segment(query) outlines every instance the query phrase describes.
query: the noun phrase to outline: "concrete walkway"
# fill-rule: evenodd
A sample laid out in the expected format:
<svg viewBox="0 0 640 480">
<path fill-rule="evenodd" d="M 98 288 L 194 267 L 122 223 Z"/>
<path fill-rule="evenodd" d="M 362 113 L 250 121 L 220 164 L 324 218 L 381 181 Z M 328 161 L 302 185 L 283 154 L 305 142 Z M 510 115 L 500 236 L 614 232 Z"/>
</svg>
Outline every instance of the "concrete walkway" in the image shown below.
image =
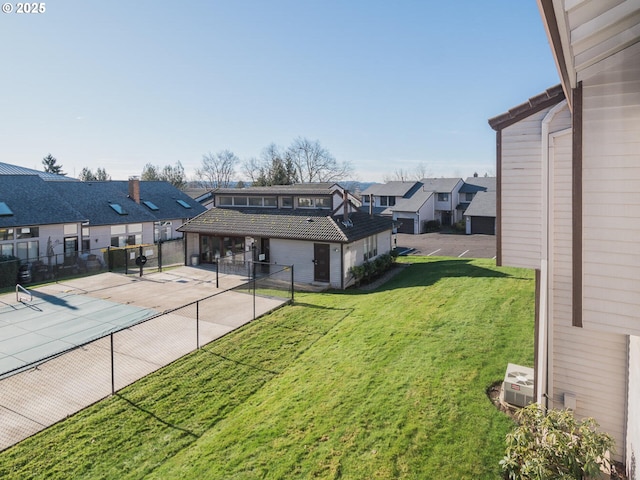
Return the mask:
<svg viewBox="0 0 640 480">
<path fill-rule="evenodd" d="M 228 291 L 205 300 L 153 318 L 55 357 L 33 368 L 0 380 L 0 451 L 108 396 L 112 393 L 208 343 L 249 322 L 257 317 L 283 305 L 287 300 L 268 297 L 254 297 L 244 292 Z M 220 283 L 220 289 L 215 289 L 215 272 L 197 267 L 181 267 L 176 269 L 139 278 L 107 273 L 49 285 L 35 290 L 40 293 L 57 296 L 70 295 L 84 295 L 162 313 L 241 284 L 246 280 L 239 277 L 226 276 Z M 16 304 L 16 294 L 0 296 L 0 303 L 7 305 Z M 85 321 L 92 321 L 90 313 Z"/>
</svg>

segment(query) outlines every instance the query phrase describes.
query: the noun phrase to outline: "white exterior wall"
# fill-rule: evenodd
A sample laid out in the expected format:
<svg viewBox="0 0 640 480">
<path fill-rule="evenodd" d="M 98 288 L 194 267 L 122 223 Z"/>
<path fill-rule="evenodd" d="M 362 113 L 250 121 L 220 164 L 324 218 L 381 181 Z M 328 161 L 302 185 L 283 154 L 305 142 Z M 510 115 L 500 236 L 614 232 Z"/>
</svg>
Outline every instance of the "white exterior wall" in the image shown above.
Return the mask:
<svg viewBox="0 0 640 480">
<path fill-rule="evenodd" d="M 584 81 L 583 88 L 583 257 L 584 281 L 583 286 L 584 324 L 593 328 L 640 336 L 640 250 L 637 245 L 640 234 L 640 43 L 603 62 L 603 71 Z M 617 65 L 625 62 L 625 69 Z"/>
<path fill-rule="evenodd" d="M 546 109 L 502 130 L 501 181 L 501 206 L 500 227 L 502 264 L 533 269 L 540 267 L 542 236 L 542 200 L 543 196 L 541 146 L 541 122 L 550 109 Z"/>
<path fill-rule="evenodd" d="M 294 265 L 294 283 L 312 284 L 314 281 L 314 266 L 313 262 L 314 254 L 314 243 L 326 244 L 330 244 L 330 284 L 332 288 L 342 288 L 340 267 L 341 265 L 341 249 L 339 243 L 303 241 L 278 239 L 270 239 L 270 259 L 271 263 L 286 265 Z"/>
<path fill-rule="evenodd" d="M 600 428 L 614 436 L 617 446 L 624 443 L 627 347 L 626 337 L 618 334 L 605 333 L 572 326 L 572 138 L 570 130 L 558 135 L 549 135 L 549 239 L 549 304 L 550 342 L 549 375 L 551 379 L 549 391 L 550 407 L 564 409 L 564 393 L 575 394 L 577 403 L 575 413 L 578 418 L 593 417 L 599 422 Z M 557 114 L 549 130 L 569 124 L 568 108 Z M 617 460 L 621 459 L 619 447 Z"/>
</svg>

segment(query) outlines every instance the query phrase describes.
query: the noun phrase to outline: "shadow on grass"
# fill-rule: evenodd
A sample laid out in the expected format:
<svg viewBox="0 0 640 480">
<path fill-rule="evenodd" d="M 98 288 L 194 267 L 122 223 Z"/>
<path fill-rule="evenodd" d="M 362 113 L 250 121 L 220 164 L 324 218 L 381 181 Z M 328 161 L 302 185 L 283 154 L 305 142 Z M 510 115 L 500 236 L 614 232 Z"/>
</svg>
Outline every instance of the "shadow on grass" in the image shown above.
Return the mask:
<svg viewBox="0 0 640 480">
<path fill-rule="evenodd" d="M 491 268 L 484 267 L 473 264 L 474 259 L 445 259 L 440 260 L 422 261 L 406 264 L 406 268 L 383 283 L 379 287 L 367 290 L 363 289 L 353 288 L 343 291 L 332 291 L 337 294 L 358 295 L 373 292 L 380 292 L 403 288 L 419 286 L 430 286 L 445 278 L 507 278 L 530 281 L 530 278 L 516 276 Z"/>
<path fill-rule="evenodd" d="M 166 421 L 158 416 L 154 413 L 142 407 L 129 399 L 120 393 L 115 393 L 114 397 L 115 396 L 127 403 L 131 406 L 136 409 L 160 423 L 168 427 L 182 432 L 196 439 L 201 436 L 189 430 L 183 428 L 179 426 Z"/>
<path fill-rule="evenodd" d="M 266 369 L 261 367 L 257 365 L 238 360 L 216 353 L 211 351 L 206 348 L 202 348 L 200 352 L 208 354 L 221 359 L 227 361 L 234 363 L 237 365 L 241 365 L 256 370 L 268 373 L 273 375 L 277 375 L 282 372 Z"/>
</svg>

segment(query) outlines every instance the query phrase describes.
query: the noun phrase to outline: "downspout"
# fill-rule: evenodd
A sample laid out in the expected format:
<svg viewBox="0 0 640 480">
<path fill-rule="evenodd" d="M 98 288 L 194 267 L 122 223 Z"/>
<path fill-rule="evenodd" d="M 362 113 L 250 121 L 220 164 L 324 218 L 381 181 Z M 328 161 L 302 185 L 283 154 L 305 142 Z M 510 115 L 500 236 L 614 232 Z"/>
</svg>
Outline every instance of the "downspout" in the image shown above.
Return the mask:
<svg viewBox="0 0 640 480">
<path fill-rule="evenodd" d="M 553 286 L 553 282 L 550 276 L 549 259 L 553 252 L 553 245 L 549 240 L 553 231 L 551 223 L 552 217 L 549 208 L 553 204 L 551 184 L 553 180 L 550 167 L 550 146 L 549 142 L 550 130 L 550 124 L 558 112 L 565 108 L 566 100 L 553 107 L 545 116 L 541 125 L 541 141 L 542 145 L 541 152 L 542 189 L 541 222 L 541 250 L 540 273 L 538 307 L 539 316 L 537 329 L 538 335 L 536 339 L 536 354 L 537 362 L 535 374 L 536 402 L 545 407 L 549 407 L 548 400 L 553 398 L 553 375 L 553 363 L 550 359 L 550 354 L 553 350 L 553 335 L 549 335 L 553 329 L 552 300 L 548 295 Z"/>
<path fill-rule="evenodd" d="M 345 290 L 345 282 L 344 261 L 344 245 L 342 242 L 340 245 L 340 262 L 341 268 L 340 266 L 341 274 L 341 290 Z"/>
</svg>

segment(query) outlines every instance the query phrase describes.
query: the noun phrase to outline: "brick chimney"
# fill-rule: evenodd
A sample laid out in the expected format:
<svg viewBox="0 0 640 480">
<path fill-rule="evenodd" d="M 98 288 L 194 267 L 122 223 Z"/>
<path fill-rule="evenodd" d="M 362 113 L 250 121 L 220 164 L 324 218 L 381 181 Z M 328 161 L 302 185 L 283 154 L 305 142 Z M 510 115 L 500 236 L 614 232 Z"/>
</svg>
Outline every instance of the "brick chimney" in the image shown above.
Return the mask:
<svg viewBox="0 0 640 480">
<path fill-rule="evenodd" d="M 128 184 L 129 188 L 129 197 L 137 203 L 140 204 L 140 182 L 139 178 L 134 176 L 129 178 Z"/>
<path fill-rule="evenodd" d="M 343 193 L 343 208 L 344 224 L 348 224 L 350 220 L 349 215 L 349 199 L 348 190 L 345 189 Z"/>
</svg>

